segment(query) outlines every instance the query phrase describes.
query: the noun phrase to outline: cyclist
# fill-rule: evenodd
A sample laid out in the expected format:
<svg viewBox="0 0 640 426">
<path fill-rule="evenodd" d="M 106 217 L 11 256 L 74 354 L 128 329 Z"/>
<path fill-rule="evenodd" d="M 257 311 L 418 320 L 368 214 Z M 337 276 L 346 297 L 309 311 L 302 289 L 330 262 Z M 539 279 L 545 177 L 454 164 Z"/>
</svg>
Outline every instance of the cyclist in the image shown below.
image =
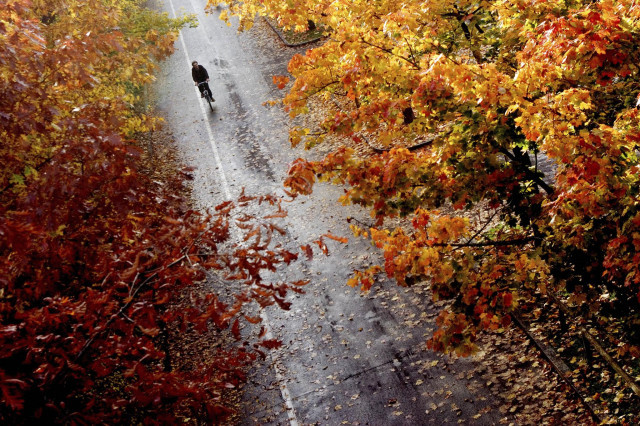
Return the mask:
<svg viewBox="0 0 640 426">
<path fill-rule="evenodd" d="M 195 84 L 199 89 L 201 93 L 201 97 L 204 97 L 204 92 L 205 88 L 211 94 L 212 94 L 211 90 L 208 85 L 209 77 L 207 70 L 201 65 L 199 65 L 197 61 L 192 61 L 192 77 Z M 200 85 L 199 83 L 205 83 Z"/>
</svg>

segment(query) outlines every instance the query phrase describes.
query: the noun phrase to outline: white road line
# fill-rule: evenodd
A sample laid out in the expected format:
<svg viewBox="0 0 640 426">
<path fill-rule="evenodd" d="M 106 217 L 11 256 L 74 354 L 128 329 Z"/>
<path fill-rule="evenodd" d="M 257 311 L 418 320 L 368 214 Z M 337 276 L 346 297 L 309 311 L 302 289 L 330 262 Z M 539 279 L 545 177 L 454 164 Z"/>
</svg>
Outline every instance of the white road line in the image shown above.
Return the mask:
<svg viewBox="0 0 640 426">
<path fill-rule="evenodd" d="M 231 194 L 227 180 L 224 171 L 216 142 L 215 142 L 211 128 L 208 122 L 209 122 L 206 110 L 205 111 L 204 103 L 200 101 L 200 107 L 204 120 L 205 125 L 208 135 L 209 142 L 213 152 L 222 186 L 226 197 L 229 201 L 231 198 Z M 189 60 L 188 50 L 181 31 L 179 31 L 179 38 L 183 48 L 183 52 L 188 64 Z M 172 0 L 169 1 L 174 18 L 178 17 L 177 16 Z M 199 91 L 194 85 L 194 90 L 198 98 L 200 94 Z"/>
<path fill-rule="evenodd" d="M 292 398 L 286 383 L 283 373 L 285 371 L 281 364 L 271 352 L 270 354 L 272 359 L 277 382 L 278 381 L 282 397 L 286 406 L 288 418 L 291 426 L 300 426 L 296 416 Z M 200 108 L 203 116 L 209 139 L 210 145 L 213 151 L 219 175 L 223 189 L 227 199 L 231 199 L 231 194 L 219 154 L 218 148 L 213 136 L 212 130 L 208 123 L 208 116 L 203 102 L 200 102 Z M 268 339 L 273 339 L 270 329 L 272 328 L 266 314 L 263 310 L 260 315 L 268 331 L 265 337 Z M 188 50 L 181 30 L 178 35 L 183 48 L 183 52 L 188 64 L 189 60 Z M 173 0 L 169 1 L 174 18 L 178 17 L 173 4 Z M 199 91 L 194 85 L 195 96 L 199 96 Z"/>
<path fill-rule="evenodd" d="M 277 358 L 275 357 L 273 352 L 270 353 L 273 364 L 274 371 L 276 375 L 276 380 L 278 381 L 282 397 L 284 401 L 287 413 L 291 426 L 299 426 L 299 425 L 295 411 L 292 398 L 283 375 L 285 370 Z M 264 337 L 269 340 L 273 339 L 271 332 L 271 325 L 264 310 L 259 314 L 267 328 L 267 332 Z"/>
</svg>

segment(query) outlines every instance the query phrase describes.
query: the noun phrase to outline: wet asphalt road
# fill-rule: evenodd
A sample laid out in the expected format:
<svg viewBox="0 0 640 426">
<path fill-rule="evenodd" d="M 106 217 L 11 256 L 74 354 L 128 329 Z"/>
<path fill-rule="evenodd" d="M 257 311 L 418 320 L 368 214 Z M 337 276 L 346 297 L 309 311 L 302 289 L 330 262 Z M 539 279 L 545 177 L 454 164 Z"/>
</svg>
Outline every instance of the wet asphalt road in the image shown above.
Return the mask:
<svg viewBox="0 0 640 426">
<path fill-rule="evenodd" d="M 245 394 L 243 424 L 359 424 L 382 425 L 459 424 L 496 424 L 504 417 L 497 409 L 500 403 L 484 386 L 484 380 L 476 375 L 472 359 L 455 360 L 426 350 L 425 342 L 435 324 L 436 309 L 420 289 L 402 289 L 389 282 L 382 282 L 368 295 L 345 286 L 351 270 L 368 266 L 378 255 L 367 242 L 350 236 L 346 219 L 349 215 L 367 221 L 366 213 L 354 208 L 342 208 L 335 202 L 342 189 L 320 184 L 313 195 L 288 206 L 287 226 L 291 245 L 307 244 L 328 231 L 349 237 L 349 244 L 330 244 L 331 254 L 327 257 L 318 256 L 284 272 L 290 278 L 312 278 L 305 295 L 291 296 L 291 311 L 268 310 L 267 319 L 275 337 L 281 338 L 285 346 L 253 372 Z M 184 12 L 198 14 L 199 28 L 184 30 L 176 45 L 178 51 L 164 63 L 156 86 L 158 107 L 164 114 L 187 164 L 195 167 L 194 194 L 199 207 L 206 208 L 238 195 L 243 187 L 251 194 L 271 192 L 282 193 L 282 182 L 289 163 L 297 157 L 310 154 L 291 149 L 287 141 L 288 117 L 279 109 L 262 106 L 264 102 L 282 95 L 271 82 L 272 74 L 285 74 L 287 61 L 297 50 L 285 47 L 264 25 L 256 34 L 237 34 L 235 27 L 227 27 L 216 15 L 204 15 L 205 0 L 165 0 L 164 8 L 171 15 Z M 190 63 L 194 59 L 206 67 L 211 78 L 210 84 L 216 101 L 213 113 L 200 99 L 190 77 Z"/>
</svg>

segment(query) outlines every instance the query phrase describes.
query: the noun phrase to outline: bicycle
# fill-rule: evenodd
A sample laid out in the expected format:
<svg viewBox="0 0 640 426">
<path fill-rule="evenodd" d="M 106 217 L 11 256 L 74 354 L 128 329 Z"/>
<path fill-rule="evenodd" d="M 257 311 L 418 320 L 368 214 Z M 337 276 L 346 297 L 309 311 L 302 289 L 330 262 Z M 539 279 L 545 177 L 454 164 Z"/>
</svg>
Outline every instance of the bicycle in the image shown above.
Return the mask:
<svg viewBox="0 0 640 426">
<path fill-rule="evenodd" d="M 206 100 L 208 103 L 211 110 L 212 112 L 213 110 L 212 102 L 214 102 L 215 101 L 211 94 L 209 92 L 205 87 L 203 91 L 202 92 L 203 96 Z M 202 82 L 198 83 L 198 86 L 206 84 L 208 82 L 204 81 L 206 82 Z"/>
</svg>

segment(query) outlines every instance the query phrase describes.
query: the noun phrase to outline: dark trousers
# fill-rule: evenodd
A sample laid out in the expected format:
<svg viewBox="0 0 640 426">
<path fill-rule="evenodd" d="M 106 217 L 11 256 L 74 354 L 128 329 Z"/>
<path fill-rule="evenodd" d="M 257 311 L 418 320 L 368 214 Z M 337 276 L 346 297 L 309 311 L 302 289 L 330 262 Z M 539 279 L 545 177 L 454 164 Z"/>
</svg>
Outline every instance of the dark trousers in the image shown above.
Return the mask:
<svg viewBox="0 0 640 426">
<path fill-rule="evenodd" d="M 206 88 L 210 96 L 211 95 L 212 97 L 212 92 L 210 88 L 209 87 L 208 82 L 204 82 L 204 84 L 199 84 L 198 87 L 201 93 L 203 93 L 204 89 Z"/>
</svg>

